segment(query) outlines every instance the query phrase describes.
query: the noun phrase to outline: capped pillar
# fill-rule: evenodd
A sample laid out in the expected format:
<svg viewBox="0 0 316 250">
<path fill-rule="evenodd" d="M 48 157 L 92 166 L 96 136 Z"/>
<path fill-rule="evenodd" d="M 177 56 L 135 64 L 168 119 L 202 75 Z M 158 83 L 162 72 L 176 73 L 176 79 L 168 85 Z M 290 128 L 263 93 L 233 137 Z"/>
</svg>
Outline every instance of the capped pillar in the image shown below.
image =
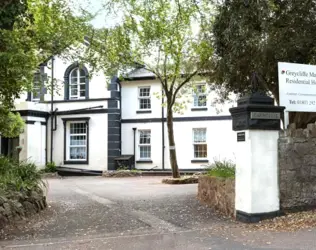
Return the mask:
<svg viewBox="0 0 316 250">
<path fill-rule="evenodd" d="M 286 107 L 274 106 L 274 99 L 264 94 L 256 92 L 242 98 L 237 101 L 237 107 L 231 108 L 232 122 L 233 129 L 236 133 L 237 146 L 236 153 L 236 182 L 235 199 L 236 219 L 243 222 L 257 222 L 261 220 L 277 216 L 280 214 L 278 174 L 278 141 L 280 126 L 281 115 Z"/>
</svg>

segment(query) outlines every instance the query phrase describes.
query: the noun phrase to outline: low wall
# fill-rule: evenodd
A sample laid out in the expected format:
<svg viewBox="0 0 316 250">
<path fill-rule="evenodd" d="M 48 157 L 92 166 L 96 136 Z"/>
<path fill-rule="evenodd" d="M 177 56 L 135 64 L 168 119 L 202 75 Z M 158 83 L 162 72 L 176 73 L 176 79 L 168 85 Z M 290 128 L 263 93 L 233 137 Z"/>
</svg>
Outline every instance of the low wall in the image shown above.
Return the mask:
<svg viewBox="0 0 316 250">
<path fill-rule="evenodd" d="M 226 216 L 235 217 L 235 179 L 231 178 L 222 178 L 206 176 L 199 177 L 198 190 L 198 199 L 203 203 L 211 207 L 215 210 Z"/>
<path fill-rule="evenodd" d="M 7 224 L 24 219 L 26 217 L 36 213 L 43 209 L 47 207 L 46 198 L 42 191 L 34 191 L 27 193 L 23 193 L 17 192 L 4 195 L 5 194 L 0 194 L 0 229 L 4 227 Z"/>
<path fill-rule="evenodd" d="M 280 137 L 278 142 L 279 152 L 278 150 L 279 164 L 280 201 L 281 209 L 302 209 L 316 206 L 316 124 L 308 124 L 307 129 L 296 129 L 294 125 L 291 124 L 288 130 L 280 132 Z"/>
</svg>

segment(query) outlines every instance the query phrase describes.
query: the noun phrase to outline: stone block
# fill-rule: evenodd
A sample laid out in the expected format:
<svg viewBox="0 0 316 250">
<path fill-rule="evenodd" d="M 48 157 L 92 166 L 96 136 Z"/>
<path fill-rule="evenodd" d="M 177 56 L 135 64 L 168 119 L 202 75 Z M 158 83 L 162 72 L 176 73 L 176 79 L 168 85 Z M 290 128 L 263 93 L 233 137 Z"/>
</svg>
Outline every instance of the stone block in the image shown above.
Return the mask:
<svg viewBox="0 0 316 250">
<path fill-rule="evenodd" d="M 8 216 L 12 215 L 12 212 L 11 207 L 9 203 L 4 203 L 3 205 L 4 211 L 4 215 Z"/>
<path fill-rule="evenodd" d="M 316 177 L 316 166 L 312 166 L 311 169 L 310 175 L 313 177 Z M 316 195 L 315 193 L 315 197 L 316 199 Z"/>
<path fill-rule="evenodd" d="M 222 214 L 226 216 L 230 216 L 235 217 L 235 180 L 231 178 L 221 178 L 206 176 L 202 176 L 199 178 L 198 191 L 198 198 L 202 203 L 206 204 Z"/>
</svg>

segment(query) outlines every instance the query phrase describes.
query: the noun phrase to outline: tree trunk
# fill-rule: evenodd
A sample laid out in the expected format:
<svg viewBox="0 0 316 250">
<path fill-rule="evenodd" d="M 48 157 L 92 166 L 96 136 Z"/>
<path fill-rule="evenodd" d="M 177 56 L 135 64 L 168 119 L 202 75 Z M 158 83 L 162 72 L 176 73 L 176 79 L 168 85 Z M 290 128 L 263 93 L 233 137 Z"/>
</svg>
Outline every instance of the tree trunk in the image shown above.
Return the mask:
<svg viewBox="0 0 316 250">
<path fill-rule="evenodd" d="M 174 136 L 173 123 L 173 117 L 172 106 L 171 108 L 168 104 L 167 111 L 167 124 L 168 132 L 169 144 L 170 162 L 172 170 L 172 174 L 173 178 L 178 178 L 180 177 L 179 168 L 178 168 L 176 152 Z"/>
</svg>

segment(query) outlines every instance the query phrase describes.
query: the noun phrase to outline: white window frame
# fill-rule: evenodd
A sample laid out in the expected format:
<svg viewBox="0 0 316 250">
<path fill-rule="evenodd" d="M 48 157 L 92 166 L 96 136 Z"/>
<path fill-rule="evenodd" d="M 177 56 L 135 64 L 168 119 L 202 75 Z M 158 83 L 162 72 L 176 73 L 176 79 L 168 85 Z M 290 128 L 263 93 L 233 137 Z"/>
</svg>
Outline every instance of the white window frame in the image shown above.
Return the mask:
<svg viewBox="0 0 316 250">
<path fill-rule="evenodd" d="M 138 157 L 141 162 L 142 161 L 151 160 L 152 153 L 151 140 L 151 130 L 149 129 L 140 129 L 142 130 L 138 130 L 138 152 L 139 150 Z M 150 142 L 148 143 L 141 143 L 141 133 L 143 132 L 149 132 L 150 138 L 149 136 Z M 149 147 L 150 149 L 150 157 L 141 157 L 141 147 Z"/>
<path fill-rule="evenodd" d="M 148 111 L 146 110 L 151 110 L 151 87 L 149 86 L 140 86 L 142 87 L 138 87 L 138 109 L 141 110 Z M 150 108 L 142 108 L 141 105 L 141 100 L 144 100 L 145 99 L 149 100 Z M 149 96 L 142 96 L 140 95 L 141 89 L 149 89 Z"/>
<path fill-rule="evenodd" d="M 207 142 L 207 128 L 193 128 L 192 133 L 193 139 L 192 137 L 193 149 L 193 158 L 195 159 L 202 160 L 207 159 L 208 153 L 207 147 L 208 149 Z M 195 146 L 197 145 L 206 145 L 206 157 L 196 157 L 195 154 Z M 196 142 L 195 139 L 195 132 L 199 130 L 204 130 L 205 132 L 205 141 L 201 142 Z"/>
<path fill-rule="evenodd" d="M 42 89 L 41 82 L 41 77 L 39 72 L 37 72 L 34 77 L 32 89 L 31 96 L 31 101 L 38 102 L 36 101 L 40 101 L 41 95 L 41 87 Z M 38 95 L 35 99 L 34 94 L 35 93 L 39 94 Z"/>
<path fill-rule="evenodd" d="M 67 161 L 87 161 L 88 159 L 88 126 L 87 121 L 81 120 L 77 121 L 68 121 L 67 128 Z M 71 150 L 69 149 L 74 148 L 85 148 L 85 158 L 83 159 L 71 159 L 70 154 Z M 79 124 L 77 123 L 84 124 L 85 124 L 86 129 L 86 133 L 84 134 L 71 134 L 71 124 Z M 71 145 L 71 136 L 85 136 L 85 145 Z"/>
<path fill-rule="evenodd" d="M 84 76 L 82 76 L 80 75 L 80 71 L 83 70 L 78 67 L 77 67 L 72 70 L 71 71 L 69 75 L 69 99 L 72 100 L 84 99 L 86 98 L 87 86 L 86 81 L 87 76 L 86 72 Z M 77 82 L 75 83 L 73 83 L 72 79 L 72 75 L 74 71 L 77 71 Z M 72 86 L 76 86 L 77 88 L 77 93 L 76 95 L 72 95 L 71 88 L 72 90 Z M 84 86 L 85 95 L 84 96 L 80 96 L 81 87 Z M 84 83 L 80 82 L 81 78 L 83 78 L 85 79 Z"/>
<path fill-rule="evenodd" d="M 207 107 L 207 94 L 206 83 L 199 83 L 201 84 L 196 84 L 195 86 L 196 90 L 194 91 L 193 92 L 193 104 L 192 102 L 193 108 L 203 108 Z M 204 96 L 205 98 L 205 105 L 199 105 L 199 98 Z M 204 91 L 202 92 L 198 92 L 198 87 L 200 86 L 204 87 Z"/>
</svg>

